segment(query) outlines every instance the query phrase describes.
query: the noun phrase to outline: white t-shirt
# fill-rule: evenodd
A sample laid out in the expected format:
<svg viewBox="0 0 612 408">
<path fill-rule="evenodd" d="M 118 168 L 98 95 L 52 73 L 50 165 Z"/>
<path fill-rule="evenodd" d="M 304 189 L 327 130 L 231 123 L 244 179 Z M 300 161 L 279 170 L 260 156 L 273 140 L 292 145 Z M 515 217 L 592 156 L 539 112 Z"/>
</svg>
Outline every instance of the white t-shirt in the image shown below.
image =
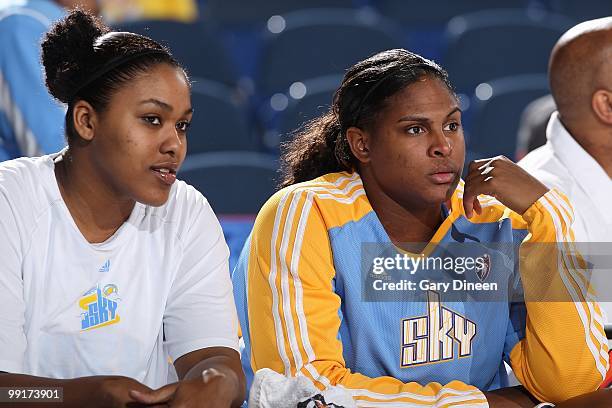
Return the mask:
<svg viewBox="0 0 612 408">
<path fill-rule="evenodd" d="M 174 360 L 194 350 L 215 346 L 229 347 L 238 350 L 237 319 L 228 267 L 229 252 L 218 221 L 206 199 L 192 187 L 181 181 L 174 182 L 167 203 L 159 207 L 136 204 L 129 218 L 111 238 L 101 244 L 90 244 L 81 234 L 61 197 L 55 176 L 53 156 L 25 158 L 0 163 L 0 371 L 56 378 L 71 378 L 94 375 L 122 375 L 131 377 L 151 387 L 158 387 L 167 383 L 172 373 L 168 358 Z"/>
<path fill-rule="evenodd" d="M 518 164 L 550 188 L 556 188 L 565 193 L 574 208 L 575 219 L 572 228 L 574 232 L 574 239 L 578 248 L 593 265 L 591 282 L 599 296 L 600 304 L 606 313 L 608 323 L 612 323 L 612 210 L 610 206 L 612 199 L 612 180 L 592 156 L 580 146 L 563 125 L 559 118 L 558 112 L 553 112 L 547 127 L 547 144 L 529 153 Z"/>
</svg>

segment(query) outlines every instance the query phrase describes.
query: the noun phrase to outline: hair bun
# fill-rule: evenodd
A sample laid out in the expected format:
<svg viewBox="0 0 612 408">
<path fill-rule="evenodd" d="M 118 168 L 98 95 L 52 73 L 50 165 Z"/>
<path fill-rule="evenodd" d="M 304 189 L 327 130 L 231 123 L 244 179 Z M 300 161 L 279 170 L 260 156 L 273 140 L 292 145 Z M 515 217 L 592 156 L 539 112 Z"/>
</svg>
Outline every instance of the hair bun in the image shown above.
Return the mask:
<svg viewBox="0 0 612 408">
<path fill-rule="evenodd" d="M 54 24 L 46 35 L 42 43 L 42 61 L 45 72 L 45 80 L 48 90 L 55 98 L 64 103 L 68 103 L 78 83 L 86 77 L 92 66 L 95 66 L 94 49 L 93 45 L 96 38 L 110 30 L 96 17 L 80 9 L 75 9 L 63 19 Z"/>
</svg>

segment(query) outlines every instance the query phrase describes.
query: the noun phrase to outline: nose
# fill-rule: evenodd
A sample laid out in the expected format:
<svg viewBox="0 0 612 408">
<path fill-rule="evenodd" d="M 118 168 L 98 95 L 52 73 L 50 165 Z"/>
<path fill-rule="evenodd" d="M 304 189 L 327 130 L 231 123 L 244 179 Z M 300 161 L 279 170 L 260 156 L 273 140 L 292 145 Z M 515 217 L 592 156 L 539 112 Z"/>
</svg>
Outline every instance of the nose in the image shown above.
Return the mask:
<svg viewBox="0 0 612 408">
<path fill-rule="evenodd" d="M 433 157 L 446 157 L 450 155 L 452 151 L 452 144 L 450 138 L 446 137 L 446 136 L 442 130 L 435 132 L 431 132 L 431 143 L 429 149 L 429 155 Z"/>
<path fill-rule="evenodd" d="M 169 126 L 169 128 L 164 134 L 162 143 L 160 147 L 160 151 L 165 154 L 169 154 L 174 157 L 178 157 L 186 147 L 186 139 L 182 137 L 178 130 L 173 126 Z"/>
</svg>

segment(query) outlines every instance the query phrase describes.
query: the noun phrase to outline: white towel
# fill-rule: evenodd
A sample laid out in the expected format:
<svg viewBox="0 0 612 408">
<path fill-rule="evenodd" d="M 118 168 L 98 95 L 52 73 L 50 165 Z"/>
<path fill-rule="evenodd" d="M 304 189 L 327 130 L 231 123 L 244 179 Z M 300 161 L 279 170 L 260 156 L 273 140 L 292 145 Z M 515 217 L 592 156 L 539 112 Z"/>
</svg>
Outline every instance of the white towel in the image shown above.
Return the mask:
<svg viewBox="0 0 612 408">
<path fill-rule="evenodd" d="M 318 394 L 322 395 L 328 404 L 334 403 L 345 408 L 357 408 L 350 394 L 343 389 L 338 387 L 330 387 L 323 391 L 321 391 L 307 378 L 303 376 L 295 377 L 287 377 L 270 369 L 264 368 L 255 373 L 254 380 L 249 395 L 248 408 L 292 408 L 296 407 L 298 403 Z"/>
</svg>

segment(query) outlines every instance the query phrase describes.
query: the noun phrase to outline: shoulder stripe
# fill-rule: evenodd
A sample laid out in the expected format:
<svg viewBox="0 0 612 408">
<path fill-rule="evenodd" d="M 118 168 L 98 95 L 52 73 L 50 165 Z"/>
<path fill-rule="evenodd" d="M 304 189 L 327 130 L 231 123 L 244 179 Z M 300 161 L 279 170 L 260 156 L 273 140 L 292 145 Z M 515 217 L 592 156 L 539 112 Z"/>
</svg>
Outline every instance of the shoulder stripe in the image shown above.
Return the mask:
<svg viewBox="0 0 612 408">
<path fill-rule="evenodd" d="M 288 191 L 282 197 L 276 212 L 271 241 L 270 253 L 270 272 L 268 278 L 268 280 L 272 295 L 272 311 L 274 324 L 276 335 L 277 348 L 285 369 L 283 373 L 287 376 L 291 376 L 290 368 L 290 364 L 286 350 L 285 351 L 284 337 L 279 314 L 278 307 L 279 301 L 276 283 L 277 267 L 277 257 L 275 252 L 277 239 L 282 215 L 289 193 Z"/>
<path fill-rule="evenodd" d="M 276 211 L 270 246 L 270 272 L 268 278 L 268 282 L 272 296 L 272 313 L 276 335 L 277 349 L 284 366 L 286 376 L 291 376 L 291 364 L 286 350 L 283 329 L 279 309 L 279 298 L 278 289 L 276 284 L 277 274 L 277 264 L 278 260 L 276 252 L 276 243 L 278 239 L 281 221 L 285 208 L 286 202 L 293 192 L 299 188 L 306 188 L 310 186 L 302 184 L 293 186 L 288 188 L 283 195 Z M 342 184 L 355 178 L 355 174 L 348 176 L 341 176 L 336 181 L 332 182 L 321 180 L 320 184 L 338 189 Z M 318 182 L 310 185 L 311 186 L 319 185 Z"/>
<path fill-rule="evenodd" d="M 303 237 L 303 232 L 297 232 L 296 241 L 290 254 L 291 260 L 288 266 L 288 246 L 291 239 L 293 227 L 293 221 L 296 217 L 298 205 L 306 191 L 306 198 L 301 210 L 297 228 L 304 231 L 314 196 L 314 191 L 327 194 L 317 194 L 318 198 L 329 199 L 349 203 L 354 202 L 357 198 L 365 193 L 362 188 L 352 192 L 352 196 L 340 198 L 332 194 L 338 192 L 346 194 L 354 187 L 361 184 L 360 179 L 354 174 L 350 176 L 341 177 L 333 183 L 325 181 L 320 184 L 301 184 L 289 189 L 283 196 L 277 210 L 271 245 L 271 269 L 268 281 L 273 295 L 273 315 L 277 337 L 277 347 L 285 368 L 286 375 L 292 375 L 291 365 L 285 346 L 284 328 L 286 328 L 287 339 L 293 355 L 294 365 L 297 372 L 304 368 L 319 382 L 326 386 L 330 385 L 329 380 L 319 374 L 311 363 L 315 360 L 314 351 L 309 340 L 305 315 L 303 308 L 303 291 L 297 270 Z M 302 342 L 308 361 L 304 366 L 291 313 L 291 303 L 289 283 L 289 273 L 291 273 L 296 300 L 296 309 Z M 283 326 L 279 309 L 281 305 L 278 298 L 278 288 L 276 284 L 279 260 L 281 262 L 280 269 L 281 284 L 280 288 L 285 326 Z M 280 260 L 275 253 L 279 237 L 279 225 L 284 217 L 283 232 L 280 244 Z M 291 195 L 291 200 L 287 214 L 283 217 L 284 210 Z M 349 180 L 341 192 L 336 189 L 348 180 Z M 325 188 L 330 185 L 333 189 Z"/>
<path fill-rule="evenodd" d="M 295 364 L 297 372 L 302 365 L 302 358 L 296 338 L 290 334 L 295 331 L 291 308 L 291 303 L 289 293 L 289 288 L 287 254 L 289 243 L 292 237 L 293 223 L 297 209 L 302 197 L 300 193 L 293 193 L 289 207 L 289 211 L 284 223 L 282 239 L 280 245 L 280 269 L 282 302 L 284 319 L 288 335 L 288 339 Z M 295 375 L 291 371 L 289 375 Z"/>
<path fill-rule="evenodd" d="M 578 287 L 591 316 L 590 323 L 591 333 L 595 338 L 599 346 L 599 350 L 604 364 L 607 368 L 609 360 L 608 354 L 605 350 L 607 343 L 607 339 L 604 335 L 604 328 L 603 317 L 591 287 L 588 282 L 588 279 L 583 272 L 587 266 L 585 261 L 581 258 L 573 240 L 569 240 L 563 239 L 564 250 L 562 254 L 568 266 L 568 271 L 574 282 Z M 566 201 L 554 190 L 552 190 L 555 200 L 549 199 L 549 203 L 554 204 L 558 204 L 560 208 L 558 212 L 561 216 L 564 222 L 564 238 L 568 235 L 573 235 L 570 220 L 573 216 L 573 212 Z"/>
<path fill-rule="evenodd" d="M 579 284 L 572 275 L 571 266 L 572 263 L 567 259 L 566 248 L 559 248 L 561 256 L 558 262 L 558 268 L 561 278 L 573 301 L 583 325 L 585 340 L 590 351 L 595 361 L 596 367 L 602 376 L 602 380 L 605 378 L 607 370 L 607 363 L 602 364 L 602 345 L 596 346 L 591 337 L 591 333 L 595 334 L 599 331 L 594 327 L 593 314 L 588 315 L 583 303 L 584 301 L 591 310 L 590 301 L 586 300 L 584 292 L 578 294 L 573 284 Z M 555 226 L 556 233 L 557 245 L 565 244 L 564 228 L 562 228 L 557 212 L 546 196 L 540 201 L 546 209 L 552 219 Z"/>
</svg>

